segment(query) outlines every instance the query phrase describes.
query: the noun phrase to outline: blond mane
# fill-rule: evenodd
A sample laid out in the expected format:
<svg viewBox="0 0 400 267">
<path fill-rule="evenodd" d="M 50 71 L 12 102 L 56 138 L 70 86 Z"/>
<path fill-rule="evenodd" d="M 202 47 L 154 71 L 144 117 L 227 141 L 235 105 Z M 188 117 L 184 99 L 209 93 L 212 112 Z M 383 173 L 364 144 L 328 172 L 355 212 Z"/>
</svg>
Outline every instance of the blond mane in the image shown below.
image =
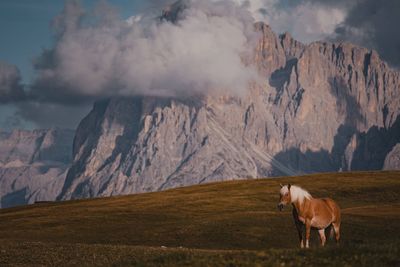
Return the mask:
<svg viewBox="0 0 400 267">
<path fill-rule="evenodd" d="M 281 188 L 281 193 L 283 193 L 283 194 L 289 191 L 290 191 L 291 199 L 292 203 L 295 202 L 299 201 L 300 205 L 304 200 L 305 199 L 311 199 L 312 197 L 310 193 L 304 189 L 300 187 L 295 185 L 291 185 L 290 190 L 289 190 L 287 185 L 286 185 Z"/>
<path fill-rule="evenodd" d="M 290 191 L 292 203 L 293 202 L 299 201 L 301 204 L 304 200 L 305 199 L 311 199 L 312 197 L 310 193 L 304 189 L 298 186 L 293 185 L 293 186 L 290 187 Z"/>
</svg>

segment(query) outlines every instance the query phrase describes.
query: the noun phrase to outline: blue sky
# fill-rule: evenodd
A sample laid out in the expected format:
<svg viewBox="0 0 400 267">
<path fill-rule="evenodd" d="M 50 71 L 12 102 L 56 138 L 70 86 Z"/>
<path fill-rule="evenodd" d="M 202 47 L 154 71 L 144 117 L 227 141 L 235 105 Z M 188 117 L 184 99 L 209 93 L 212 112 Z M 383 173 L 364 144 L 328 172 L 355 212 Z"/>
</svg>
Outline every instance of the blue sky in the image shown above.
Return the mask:
<svg viewBox="0 0 400 267">
<path fill-rule="evenodd" d="M 53 18 L 62 11 L 64 4 L 64 0 L 0 0 L 0 60 L 16 65 L 20 69 L 24 83 L 29 83 L 34 76 L 32 65 L 33 59 L 39 55 L 43 48 L 49 48 L 52 43 L 52 38 L 50 25 Z M 144 6 L 143 1 L 131 0 L 114 0 L 108 2 L 118 7 L 122 16 L 128 17 L 136 12 Z M 97 0 L 82 0 L 81 3 L 88 9 L 93 6 L 99 1 Z"/>
<path fill-rule="evenodd" d="M 6 62 L 17 66 L 22 75 L 22 84 L 30 84 L 35 76 L 32 61 L 39 56 L 44 48 L 51 48 L 53 41 L 51 26 L 51 22 L 53 18 L 62 12 L 65 3 L 64 0 L 0 0 L 0 61 Z M 63 124 L 57 125 L 52 122 L 47 125 L 39 125 L 18 115 L 21 111 L 21 108 L 12 103 L 4 104 L 0 104 L 0 128 L 8 130 L 15 128 L 27 128 L 27 129 L 57 126 L 64 127 Z M 128 17 L 150 4 L 144 4 L 143 1 L 131 0 L 114 0 L 109 2 L 118 8 L 120 13 L 124 17 Z M 82 5 L 87 9 L 91 9 L 99 0 L 81 0 Z M 91 107 L 87 107 L 81 112 L 82 116 Z M 80 121 L 79 117 L 74 121 Z M 66 125 L 66 127 L 71 127 L 71 125 Z"/>
<path fill-rule="evenodd" d="M 42 0 L 37 1 L 27 0 L 20 1 L 6 0 L 0 1 L 0 30 L 2 38 L 0 52 L 0 59 L 9 63 L 17 65 L 22 73 L 25 84 L 32 76 L 32 71 L 31 62 L 33 58 L 39 54 L 42 48 L 50 45 L 51 40 L 50 36 L 49 21 L 62 9 L 63 5 L 62 1 Z M 40 2 L 39 6 L 36 2 Z"/>
</svg>

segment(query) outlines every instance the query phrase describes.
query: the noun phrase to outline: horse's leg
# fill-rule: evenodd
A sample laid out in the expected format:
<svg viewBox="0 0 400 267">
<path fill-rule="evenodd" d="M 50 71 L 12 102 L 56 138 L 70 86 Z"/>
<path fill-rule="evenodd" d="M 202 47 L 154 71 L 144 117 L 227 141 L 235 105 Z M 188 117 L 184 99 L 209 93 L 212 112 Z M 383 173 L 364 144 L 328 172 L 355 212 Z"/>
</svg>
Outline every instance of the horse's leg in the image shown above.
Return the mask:
<svg viewBox="0 0 400 267">
<path fill-rule="evenodd" d="M 305 223 L 306 229 L 306 248 L 309 248 L 310 233 L 311 229 L 311 221 L 310 219 L 306 219 Z"/>
<path fill-rule="evenodd" d="M 330 238 L 332 241 L 335 237 L 335 234 L 333 225 L 331 223 L 330 228 Z"/>
<path fill-rule="evenodd" d="M 335 233 L 336 243 L 339 244 L 340 236 L 340 222 L 334 222 L 333 224 L 332 222 L 333 228 Z"/>
<path fill-rule="evenodd" d="M 332 224 L 329 225 L 329 226 L 325 228 L 325 232 L 326 242 L 329 240 L 333 240 L 334 238 L 334 230 Z"/>
<path fill-rule="evenodd" d="M 296 224 L 295 222 L 298 233 L 300 243 L 300 247 L 303 248 L 304 248 L 303 233 L 304 224 L 300 222 L 296 222 Z"/>
<path fill-rule="evenodd" d="M 304 248 L 303 233 L 303 229 L 304 225 L 298 218 L 298 214 L 296 209 L 294 207 L 292 212 L 296 228 L 297 229 L 300 243 L 300 247 L 303 248 Z"/>
<path fill-rule="evenodd" d="M 334 214 L 335 219 L 332 223 L 333 228 L 335 233 L 336 241 L 337 244 L 339 244 L 340 236 L 340 231 L 341 219 L 341 215 L 340 208 L 335 203 Z"/>
<path fill-rule="evenodd" d="M 322 229 L 318 230 L 321 240 L 321 245 L 324 246 L 326 241 L 325 233 L 325 229 Z"/>
</svg>

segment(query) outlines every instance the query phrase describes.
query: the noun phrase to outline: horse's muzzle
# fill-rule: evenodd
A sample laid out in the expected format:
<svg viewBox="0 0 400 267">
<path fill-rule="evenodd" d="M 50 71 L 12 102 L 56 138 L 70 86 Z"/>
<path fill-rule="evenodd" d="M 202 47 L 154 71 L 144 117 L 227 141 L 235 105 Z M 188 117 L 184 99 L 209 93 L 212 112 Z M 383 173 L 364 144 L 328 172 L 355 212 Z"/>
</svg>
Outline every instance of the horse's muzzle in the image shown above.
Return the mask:
<svg viewBox="0 0 400 267">
<path fill-rule="evenodd" d="M 284 206 L 282 203 L 279 203 L 277 206 L 277 208 L 280 210 L 278 211 L 282 211 Z"/>
</svg>

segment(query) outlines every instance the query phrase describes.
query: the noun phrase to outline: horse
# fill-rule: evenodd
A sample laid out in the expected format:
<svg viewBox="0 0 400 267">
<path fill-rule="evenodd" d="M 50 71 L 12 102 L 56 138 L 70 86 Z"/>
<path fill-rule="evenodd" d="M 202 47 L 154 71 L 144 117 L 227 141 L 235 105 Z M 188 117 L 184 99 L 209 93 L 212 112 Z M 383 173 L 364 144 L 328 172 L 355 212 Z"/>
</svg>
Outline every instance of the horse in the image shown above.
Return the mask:
<svg viewBox="0 0 400 267">
<path fill-rule="evenodd" d="M 326 228 L 331 227 L 331 236 L 335 235 L 336 243 L 339 244 L 340 234 L 341 214 L 340 209 L 336 202 L 329 198 L 313 198 L 310 193 L 298 186 L 288 184 L 284 186 L 280 184 L 280 199 L 277 206 L 280 211 L 282 211 L 283 207 L 288 204 L 292 204 L 293 208 L 292 213 L 298 233 L 300 242 L 300 247 L 304 249 L 303 231 L 304 225 L 306 229 L 306 240 L 305 247 L 309 248 L 310 231 L 312 227 L 318 229 L 319 234 L 321 241 L 321 245 L 324 246 L 326 241 L 325 232 Z"/>
</svg>

